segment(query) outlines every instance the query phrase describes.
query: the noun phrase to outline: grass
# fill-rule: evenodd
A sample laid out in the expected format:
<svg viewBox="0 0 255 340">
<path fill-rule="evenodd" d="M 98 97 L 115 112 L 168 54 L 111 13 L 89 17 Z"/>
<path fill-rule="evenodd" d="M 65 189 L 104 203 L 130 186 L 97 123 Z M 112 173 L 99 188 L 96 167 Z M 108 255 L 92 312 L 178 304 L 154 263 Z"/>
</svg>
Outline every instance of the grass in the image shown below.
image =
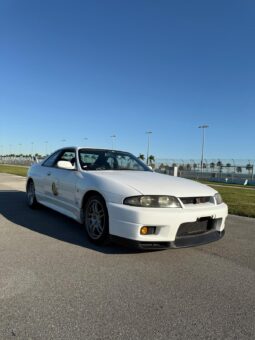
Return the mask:
<svg viewBox="0 0 255 340">
<path fill-rule="evenodd" d="M 243 216 L 254 217 L 255 219 L 255 190 L 251 190 L 243 188 L 236 188 L 224 186 L 214 186 L 210 184 L 210 186 L 216 190 L 222 195 L 223 201 L 227 204 L 229 209 L 229 213 L 232 214 Z"/>
<path fill-rule="evenodd" d="M 5 165 L 0 165 L 0 173 L 7 173 L 25 177 L 27 175 L 28 167 L 21 166 Z"/>
<path fill-rule="evenodd" d="M 229 209 L 229 213 L 242 216 L 255 217 L 255 190 L 250 190 L 243 187 L 239 187 L 235 188 L 223 184 L 222 186 L 215 186 L 211 183 L 205 183 L 210 186 L 216 190 L 222 195 L 224 202 L 228 205 Z M 21 176 L 26 176 L 28 168 L 23 166 L 0 165 L 0 173 L 6 173 L 13 174 Z"/>
<path fill-rule="evenodd" d="M 255 189 L 255 186 L 249 185 L 243 186 L 245 185 L 238 184 L 234 184 L 222 182 L 216 182 L 204 180 L 195 180 L 197 181 L 204 184 L 211 186 L 213 185 L 229 187 L 230 186 L 238 187 L 243 188 L 250 188 Z"/>
</svg>

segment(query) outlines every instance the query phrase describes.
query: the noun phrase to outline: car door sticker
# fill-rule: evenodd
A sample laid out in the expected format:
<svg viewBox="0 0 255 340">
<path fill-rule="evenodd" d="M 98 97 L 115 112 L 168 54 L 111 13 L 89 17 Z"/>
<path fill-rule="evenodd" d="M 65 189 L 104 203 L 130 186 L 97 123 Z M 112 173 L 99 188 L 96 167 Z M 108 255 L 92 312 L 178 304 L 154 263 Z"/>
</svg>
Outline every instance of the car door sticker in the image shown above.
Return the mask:
<svg viewBox="0 0 255 340">
<path fill-rule="evenodd" d="M 55 183 L 54 181 L 52 184 L 52 191 L 55 196 L 59 195 L 58 194 L 58 191 Z"/>
</svg>

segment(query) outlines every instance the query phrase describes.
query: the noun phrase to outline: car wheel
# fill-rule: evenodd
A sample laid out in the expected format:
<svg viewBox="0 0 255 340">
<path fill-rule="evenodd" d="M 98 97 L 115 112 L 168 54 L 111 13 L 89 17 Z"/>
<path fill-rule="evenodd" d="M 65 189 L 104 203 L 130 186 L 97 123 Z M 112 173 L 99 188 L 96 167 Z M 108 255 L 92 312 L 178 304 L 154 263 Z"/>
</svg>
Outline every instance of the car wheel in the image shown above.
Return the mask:
<svg viewBox="0 0 255 340">
<path fill-rule="evenodd" d="M 99 195 L 94 195 L 89 197 L 85 204 L 84 210 L 84 214 L 85 218 L 84 217 L 85 227 L 86 231 L 89 238 L 92 242 L 99 244 L 105 243 L 107 241 L 109 233 L 109 224 L 108 213 L 106 205 L 104 199 Z"/>
<path fill-rule="evenodd" d="M 27 198 L 28 206 L 31 208 L 35 208 L 38 204 L 36 198 L 35 192 L 35 188 L 33 180 L 29 180 L 28 184 L 27 185 Z"/>
</svg>

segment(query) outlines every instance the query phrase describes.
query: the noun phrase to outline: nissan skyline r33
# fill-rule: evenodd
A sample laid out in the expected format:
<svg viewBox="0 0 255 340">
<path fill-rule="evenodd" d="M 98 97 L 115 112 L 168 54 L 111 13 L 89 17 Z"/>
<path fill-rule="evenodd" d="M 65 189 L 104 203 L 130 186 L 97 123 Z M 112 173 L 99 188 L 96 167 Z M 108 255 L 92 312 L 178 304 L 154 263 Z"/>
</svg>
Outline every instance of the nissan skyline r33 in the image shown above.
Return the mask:
<svg viewBox="0 0 255 340">
<path fill-rule="evenodd" d="M 89 239 L 98 244 L 102 244 L 110 239 L 114 239 L 135 245 L 143 249 L 172 248 L 186 247 L 204 244 L 221 239 L 224 234 L 225 222 L 228 210 L 219 193 L 210 187 L 197 182 L 177 177 L 161 174 L 154 172 L 139 159 L 127 152 L 113 150 L 78 147 L 67 147 L 58 150 L 53 153 L 42 162 L 33 164 L 28 171 L 26 188 L 28 205 L 33 209 L 39 203 L 55 210 L 83 224 Z"/>
</svg>

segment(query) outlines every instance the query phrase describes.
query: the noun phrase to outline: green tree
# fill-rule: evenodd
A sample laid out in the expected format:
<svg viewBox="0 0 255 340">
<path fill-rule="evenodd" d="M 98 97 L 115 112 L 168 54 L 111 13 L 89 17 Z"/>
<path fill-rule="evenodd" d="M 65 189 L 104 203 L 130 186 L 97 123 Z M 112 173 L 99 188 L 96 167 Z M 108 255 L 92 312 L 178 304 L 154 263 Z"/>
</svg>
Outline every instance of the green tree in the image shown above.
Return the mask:
<svg viewBox="0 0 255 340">
<path fill-rule="evenodd" d="M 155 163 L 155 157 L 152 155 L 150 155 L 149 158 L 149 164 L 151 165 Z"/>
<path fill-rule="evenodd" d="M 228 170 L 229 173 L 231 166 L 231 164 L 230 163 L 227 163 L 226 166 Z"/>
<path fill-rule="evenodd" d="M 250 176 L 250 174 L 253 169 L 253 165 L 249 163 L 246 165 L 246 170 L 247 170 L 249 174 Z"/>
<path fill-rule="evenodd" d="M 219 170 L 220 173 L 222 171 L 223 163 L 221 161 L 218 161 L 217 164 L 216 164 Z"/>
<path fill-rule="evenodd" d="M 144 154 L 139 154 L 138 158 L 143 161 L 145 160 L 145 158 Z"/>
</svg>

